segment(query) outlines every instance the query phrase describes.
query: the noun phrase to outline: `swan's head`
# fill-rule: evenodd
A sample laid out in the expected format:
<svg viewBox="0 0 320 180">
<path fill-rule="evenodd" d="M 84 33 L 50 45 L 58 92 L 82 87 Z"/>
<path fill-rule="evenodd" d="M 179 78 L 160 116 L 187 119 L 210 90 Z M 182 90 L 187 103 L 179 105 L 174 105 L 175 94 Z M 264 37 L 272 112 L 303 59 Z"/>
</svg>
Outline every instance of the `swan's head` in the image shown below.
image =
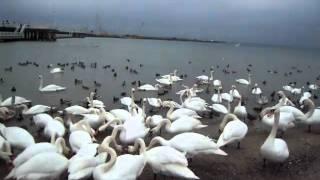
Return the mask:
<svg viewBox="0 0 320 180">
<path fill-rule="evenodd" d="M 234 85 L 231 86 L 232 89 L 236 89 L 236 86 Z"/>
<path fill-rule="evenodd" d="M 281 90 L 277 92 L 277 94 L 279 97 L 279 99 L 285 97 L 285 93 Z"/>
</svg>

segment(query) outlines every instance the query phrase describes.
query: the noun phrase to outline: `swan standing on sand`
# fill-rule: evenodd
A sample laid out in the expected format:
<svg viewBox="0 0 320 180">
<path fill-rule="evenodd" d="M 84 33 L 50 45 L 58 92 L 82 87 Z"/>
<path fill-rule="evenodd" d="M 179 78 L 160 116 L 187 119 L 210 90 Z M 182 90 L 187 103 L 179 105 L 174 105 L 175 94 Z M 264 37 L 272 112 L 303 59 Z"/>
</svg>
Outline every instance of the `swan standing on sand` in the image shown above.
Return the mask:
<svg viewBox="0 0 320 180">
<path fill-rule="evenodd" d="M 248 127 L 245 123 L 238 119 L 236 115 L 232 114 L 227 114 L 222 121 L 219 128 L 219 131 L 222 132 L 217 142 L 217 145 L 220 147 L 234 142 L 238 142 L 238 143 L 237 147 L 240 148 L 240 142 L 246 135 L 248 131 Z"/>
<path fill-rule="evenodd" d="M 7 127 L 1 123 L 0 124 L 0 135 L 1 135 L 9 142 L 11 146 L 20 149 L 24 149 L 29 146 L 35 144 L 35 142 L 33 137 L 29 132 L 22 128 L 14 126 L 15 127 Z"/>
<path fill-rule="evenodd" d="M 272 129 L 269 135 L 260 149 L 260 152 L 264 160 L 264 164 L 265 166 L 265 161 L 268 160 L 273 162 L 277 162 L 281 163 L 285 161 L 289 156 L 289 150 L 287 144 L 283 139 L 277 138 L 276 137 L 279 121 L 281 114 L 279 109 L 273 110 L 275 109 L 271 109 L 267 111 L 270 112 L 274 111 L 275 121 L 273 125 Z"/>
<path fill-rule="evenodd" d="M 158 143 L 162 145 L 163 146 L 169 146 L 176 149 L 181 152 L 186 153 L 187 153 L 187 157 L 193 157 L 194 155 L 203 154 L 216 154 L 225 156 L 228 154 L 219 148 L 219 147 L 213 140 L 208 137 L 201 134 L 196 133 L 192 132 L 184 132 L 186 133 L 182 133 L 175 136 L 169 140 L 167 140 L 159 136 L 153 138 L 150 143 L 147 149 L 151 149 L 152 147 Z"/>
<path fill-rule="evenodd" d="M 54 84 L 46 85 L 48 86 L 43 87 L 43 76 L 41 75 L 39 75 L 40 82 L 39 89 L 40 92 L 50 92 L 61 91 L 66 90 L 66 87 L 59 86 Z"/>
<path fill-rule="evenodd" d="M 129 152 L 133 152 L 137 150 L 140 145 L 140 149 L 139 156 L 145 159 L 146 162 L 151 166 L 156 180 L 156 174 L 161 174 L 166 176 L 186 178 L 187 179 L 200 179 L 186 166 L 188 166 L 188 162 L 184 154 L 169 146 L 161 146 L 155 147 L 146 151 L 146 147 L 145 143 L 143 139 L 139 138 L 135 142 L 134 146 L 129 146 L 128 150 Z"/>
<path fill-rule="evenodd" d="M 41 153 L 34 156 L 26 162 L 19 166 L 11 170 L 11 171 L 8 176 L 5 177 L 5 179 L 15 178 L 16 179 L 25 179 L 29 180 L 42 179 L 59 179 L 60 175 L 67 169 L 68 163 L 68 159 L 62 155 L 58 153 L 54 152 L 43 152 L 45 153 Z"/>
</svg>

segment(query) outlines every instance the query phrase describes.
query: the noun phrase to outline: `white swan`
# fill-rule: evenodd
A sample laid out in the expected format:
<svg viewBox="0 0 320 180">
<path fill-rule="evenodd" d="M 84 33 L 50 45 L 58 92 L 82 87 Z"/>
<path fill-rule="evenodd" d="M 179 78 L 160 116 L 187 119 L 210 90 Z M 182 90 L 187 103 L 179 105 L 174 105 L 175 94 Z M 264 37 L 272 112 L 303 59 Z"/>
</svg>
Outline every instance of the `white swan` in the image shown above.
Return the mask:
<svg viewBox="0 0 320 180">
<path fill-rule="evenodd" d="M 162 102 L 160 98 L 147 98 L 148 103 L 152 106 L 155 107 L 161 107 L 162 106 Z"/>
<path fill-rule="evenodd" d="M 155 86 L 154 86 L 150 84 L 143 84 L 145 85 L 140 85 L 142 86 L 138 87 L 138 90 L 145 91 L 158 91 L 162 86 L 159 84 L 155 84 Z"/>
<path fill-rule="evenodd" d="M 99 114 L 81 114 L 82 117 L 83 115 L 83 119 L 81 120 L 87 121 L 91 128 L 96 129 L 100 126 L 105 123 L 106 119 L 104 112 L 106 111 L 101 110 L 104 108 L 101 108 Z"/>
<path fill-rule="evenodd" d="M 237 79 L 236 82 L 240 84 L 246 85 L 250 85 L 251 83 L 251 75 L 252 74 L 248 73 L 248 80 L 244 79 Z"/>
<path fill-rule="evenodd" d="M 62 68 L 58 67 L 56 68 L 54 68 L 50 70 L 51 75 L 52 74 L 59 73 L 63 73 L 64 72 Z"/>
<path fill-rule="evenodd" d="M 0 93 L 0 106 L 11 106 L 13 102 L 13 105 L 17 105 L 26 103 L 30 103 L 31 101 L 19 96 L 14 96 L 9 97 L 6 99 L 2 101 L 2 96 Z M 12 98 L 13 97 L 13 100 Z"/>
<path fill-rule="evenodd" d="M 94 108 L 101 108 L 105 107 L 104 103 L 102 101 L 98 100 L 94 100 L 93 98 L 95 94 L 94 92 L 91 92 L 89 96 L 89 97 L 86 98 L 88 103 L 89 103 L 89 107 Z"/>
<path fill-rule="evenodd" d="M 21 165 L 23 164 L 36 155 L 41 153 L 50 152 L 56 152 L 62 154 L 66 154 L 66 156 L 69 152 L 69 148 L 66 145 L 65 140 L 61 137 L 60 137 L 53 143 L 43 142 L 34 144 L 30 146 L 29 146 L 23 151 L 14 159 L 13 164 L 15 167 L 16 168 Z"/>
<path fill-rule="evenodd" d="M 231 91 L 230 89 L 229 94 L 235 98 L 241 98 L 241 96 L 238 90 L 237 90 L 235 85 L 232 85 L 231 87 Z"/>
<path fill-rule="evenodd" d="M 251 92 L 252 94 L 257 95 L 261 95 L 262 93 L 261 89 L 259 88 L 257 83 L 255 83 L 253 88 Z"/>
<path fill-rule="evenodd" d="M 211 101 L 214 103 L 222 103 L 221 91 L 220 93 L 221 89 L 222 88 L 217 88 L 216 92 L 217 90 L 217 93 L 214 93 L 211 98 Z"/>
<path fill-rule="evenodd" d="M 201 82 L 200 83 L 206 84 L 210 83 L 208 82 L 213 80 L 213 72 L 215 71 L 211 70 L 210 73 L 210 77 L 206 75 L 201 75 L 196 77 L 197 80 Z"/>
<path fill-rule="evenodd" d="M 45 127 L 48 123 L 48 122 L 53 120 L 53 119 L 49 114 L 43 113 L 38 114 L 33 116 L 33 120 L 36 126 L 40 128 L 41 128 Z"/>
<path fill-rule="evenodd" d="M 288 99 L 284 92 L 283 91 L 279 91 L 278 90 L 277 95 L 279 95 L 280 99 L 279 100 L 278 105 L 282 105 L 295 106 L 293 102 L 292 104 L 292 101 Z"/>
<path fill-rule="evenodd" d="M 44 129 L 44 134 L 46 137 L 51 139 L 51 143 L 55 142 L 56 138 L 58 137 L 62 137 L 64 136 L 66 131 L 65 127 L 63 123 L 63 119 L 59 117 L 57 117 L 50 121 L 48 121 L 48 122 Z"/>
<path fill-rule="evenodd" d="M 172 85 L 174 81 L 173 81 L 171 73 L 168 78 L 164 78 L 158 79 L 155 80 L 161 84 L 166 85 L 168 85 L 166 86 Z"/>
<path fill-rule="evenodd" d="M 93 173 L 93 177 L 95 180 L 99 180 L 114 179 L 114 180 L 119 179 L 134 180 L 138 177 L 139 177 L 143 170 L 146 163 L 144 158 L 143 156 L 127 154 L 122 155 L 117 157 L 117 155 L 115 151 L 111 148 L 107 147 L 103 150 L 105 151 L 111 156 L 110 160 L 106 163 L 101 164 L 94 168 Z"/>
<path fill-rule="evenodd" d="M 0 137 L 0 159 L 2 159 L 6 161 L 6 162 L 10 162 L 11 160 L 10 161 L 10 156 L 12 155 L 10 143 L 7 141 L 1 136 Z"/>
<path fill-rule="evenodd" d="M 312 100 L 310 99 L 305 99 L 303 102 L 304 106 L 307 106 L 309 110 L 307 114 L 306 112 L 306 118 L 301 121 L 303 123 L 308 125 L 308 130 L 310 133 L 311 129 L 311 125 L 318 124 L 320 124 L 320 110 L 319 108 L 315 108 L 315 106 Z"/>
<path fill-rule="evenodd" d="M 115 133 L 117 134 L 118 131 L 120 131 L 120 136 L 119 136 L 121 143 L 125 144 L 129 144 L 134 143 L 134 142 L 137 138 L 141 138 L 145 137 L 148 133 L 150 129 L 151 128 L 146 128 L 145 124 L 139 120 L 134 120 L 136 119 L 132 118 L 128 120 L 124 123 L 124 124 L 116 126 L 114 128 Z M 99 126 L 99 131 L 101 131 L 105 130 L 108 126 L 116 121 L 121 122 L 117 119 L 116 119 L 113 121 L 109 122 L 106 124 L 100 127 Z"/>
<path fill-rule="evenodd" d="M 169 146 L 176 149 L 181 152 L 186 153 L 187 153 L 187 157 L 192 157 L 199 154 L 216 154 L 225 156 L 228 154 L 219 148 L 219 147 L 213 140 L 208 137 L 201 134 L 196 133 L 192 132 L 184 132 L 186 133 L 182 133 L 175 136 L 169 140 L 167 140 L 159 136 L 153 138 L 150 143 L 147 149 L 151 148 L 158 143 L 162 145 L 163 146 Z"/>
<path fill-rule="evenodd" d="M 88 109 L 78 105 L 75 105 L 65 108 L 65 111 L 70 114 L 76 115 L 85 114 L 91 113 L 95 111 L 94 108 L 92 108 Z"/>
<path fill-rule="evenodd" d="M 153 173 L 158 174 L 160 174 L 173 177 L 179 177 L 189 179 L 200 179 L 187 167 L 188 163 L 186 158 L 184 154 L 169 146 L 161 146 L 155 147 L 146 151 L 146 149 L 145 142 L 141 138 L 136 140 L 134 146 L 129 146 L 128 150 L 129 152 L 133 152 L 137 150 L 140 145 L 140 157 L 144 158 L 147 163 L 148 164 L 152 167 Z"/>
<path fill-rule="evenodd" d="M 164 120 L 166 119 L 164 118 L 160 115 L 151 115 L 153 116 L 148 116 L 146 119 L 146 125 L 150 127 L 154 127 L 158 125 Z"/>
<path fill-rule="evenodd" d="M 54 84 L 46 85 L 48 86 L 43 87 L 43 76 L 41 75 L 39 75 L 40 82 L 39 89 L 40 92 L 50 92 L 61 91 L 66 90 L 66 87 L 59 86 Z"/>
<path fill-rule="evenodd" d="M 240 96 L 237 106 L 234 107 L 234 109 L 233 114 L 234 114 L 240 119 L 244 121 L 246 120 L 247 116 L 247 112 L 246 107 L 241 105 L 242 101 L 240 100 L 242 99 Z"/>
<path fill-rule="evenodd" d="M 274 162 L 284 162 L 289 156 L 289 150 L 287 144 L 283 139 L 277 138 L 276 139 L 276 135 L 278 127 L 279 119 L 281 116 L 280 110 L 278 109 L 277 108 L 274 112 L 275 119 L 275 123 L 274 123 L 271 131 L 269 135 L 262 146 L 260 147 L 260 151 L 265 163 L 265 160 L 268 160 Z M 275 109 L 273 109 L 268 110 L 271 111 Z"/>
<path fill-rule="evenodd" d="M 90 178 L 92 174 L 95 167 L 101 164 L 105 163 L 105 162 L 107 158 L 107 153 L 99 153 L 98 155 L 94 157 L 86 156 L 79 157 L 69 162 L 68 171 L 69 175 L 68 176 L 68 180 L 74 180 L 85 179 Z"/>
<path fill-rule="evenodd" d="M 91 137 L 89 133 L 83 130 L 78 130 L 71 132 L 71 133 L 69 137 L 69 141 L 72 151 L 76 153 L 81 147 L 87 145 L 87 144 L 91 144 L 93 143 L 93 139 Z"/>
<path fill-rule="evenodd" d="M 207 103 L 202 98 L 198 97 L 192 97 L 190 93 L 187 90 L 187 98 L 182 102 L 182 106 L 189 109 L 196 111 L 207 111 Z M 180 97 L 181 97 L 180 99 L 182 100 L 183 93 L 182 95 L 181 93 Z"/>
<path fill-rule="evenodd" d="M 213 104 L 210 106 L 207 107 L 214 109 L 213 110 L 219 113 L 226 114 L 230 112 L 230 102 L 228 102 L 228 107 L 227 109 L 224 105 L 220 104 Z"/>
<path fill-rule="evenodd" d="M 300 99 L 299 100 L 299 104 L 303 104 L 303 101 L 306 99 L 308 99 L 313 96 L 312 95 L 310 92 L 304 92 Z"/>
<path fill-rule="evenodd" d="M 34 138 L 33 137 L 29 132 L 22 128 L 14 126 L 15 127 L 7 127 L 1 123 L 0 124 L 0 134 L 10 143 L 11 147 L 14 147 L 20 149 L 24 149 L 29 146 L 33 144 L 35 144 Z"/>
<path fill-rule="evenodd" d="M 226 114 L 224 118 L 220 125 L 219 131 L 222 132 L 217 142 L 217 145 L 220 147 L 229 144 L 233 142 L 238 142 L 238 148 L 240 148 L 240 142 L 246 135 L 248 131 L 248 126 L 240 120 L 233 114 Z"/>
<path fill-rule="evenodd" d="M 43 152 L 45 153 L 41 153 L 34 156 L 26 162 L 16 168 L 12 169 L 8 176 L 4 178 L 7 179 L 13 178 L 18 179 L 28 179 L 32 180 L 39 179 L 59 179 L 60 175 L 67 169 L 68 163 L 68 159 L 62 155 L 58 153 L 54 152 Z"/>
<path fill-rule="evenodd" d="M 172 81 L 180 81 L 184 79 L 182 79 L 178 76 L 177 75 L 178 70 L 176 68 L 173 73 L 174 74 L 171 73 L 166 75 L 160 76 L 165 79 L 170 79 L 171 77 Z"/>
<path fill-rule="evenodd" d="M 166 119 L 159 123 L 156 127 L 151 130 L 153 134 L 159 131 L 160 131 L 161 127 L 164 126 L 165 126 L 165 130 L 170 133 L 178 133 L 191 131 L 195 129 L 199 129 L 207 127 L 207 125 L 203 125 L 199 120 L 189 116 L 183 116 L 181 117 L 173 122 L 172 122 L 168 119 Z"/>
<path fill-rule="evenodd" d="M 196 118 L 201 118 L 201 116 L 200 116 L 196 113 L 197 112 L 190 109 L 185 108 L 181 108 L 174 110 L 174 105 L 173 103 L 169 103 L 170 108 L 167 112 L 166 117 L 169 119 L 174 121 L 175 120 L 183 116 L 190 116 Z M 162 103 L 165 104 L 167 103 Z"/>
<path fill-rule="evenodd" d="M 130 104 L 134 104 L 135 99 L 134 92 L 135 94 L 135 90 L 136 89 L 132 88 L 130 93 L 130 97 L 123 97 L 120 99 L 120 103 L 124 105 L 129 107 L 130 106 L 132 105 Z"/>
<path fill-rule="evenodd" d="M 43 105 L 35 105 L 28 109 L 28 107 L 24 104 L 20 105 L 24 108 L 22 112 L 25 115 L 32 115 L 46 112 L 51 110 L 51 107 Z"/>
<path fill-rule="evenodd" d="M 311 84 L 307 87 L 312 90 L 316 90 L 319 89 L 319 85 L 315 84 Z"/>
</svg>

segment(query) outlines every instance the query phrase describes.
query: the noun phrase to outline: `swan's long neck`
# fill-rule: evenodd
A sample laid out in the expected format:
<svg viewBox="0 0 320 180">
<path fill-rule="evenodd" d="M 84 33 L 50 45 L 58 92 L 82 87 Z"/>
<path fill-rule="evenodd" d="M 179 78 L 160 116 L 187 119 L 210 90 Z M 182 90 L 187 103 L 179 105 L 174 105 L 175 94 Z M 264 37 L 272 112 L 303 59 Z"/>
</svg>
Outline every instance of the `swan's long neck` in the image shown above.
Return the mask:
<svg viewBox="0 0 320 180">
<path fill-rule="evenodd" d="M 183 105 L 184 104 L 183 97 L 184 93 L 188 91 L 187 89 L 186 91 L 180 94 L 180 104 Z"/>
<path fill-rule="evenodd" d="M 222 132 L 227 123 L 237 118 L 234 114 L 226 114 L 223 119 L 219 127 L 219 128 Z"/>
<path fill-rule="evenodd" d="M 308 111 L 305 115 L 306 120 L 307 119 L 310 118 L 313 114 L 315 110 L 315 104 L 309 99 L 304 100 L 307 101 L 308 105 Z"/>
<path fill-rule="evenodd" d="M 117 158 L 117 154 L 116 154 L 115 150 L 109 147 L 108 146 L 105 150 L 105 152 L 107 152 L 110 156 L 111 157 L 109 161 L 108 162 L 97 167 L 98 168 L 102 168 L 100 169 L 104 172 L 107 172 L 115 163 Z"/>
<path fill-rule="evenodd" d="M 43 87 L 43 79 L 44 78 L 40 77 L 40 82 L 39 89 L 40 91 Z"/>
<path fill-rule="evenodd" d="M 237 107 L 240 107 L 241 105 L 242 100 L 240 96 L 239 101 L 237 105 Z"/>
<path fill-rule="evenodd" d="M 139 154 L 144 154 L 146 151 L 146 146 L 144 140 L 140 138 L 138 138 L 135 142 L 133 148 L 130 150 L 134 152 L 135 151 L 139 148 L 137 147 L 140 147 Z"/>
<path fill-rule="evenodd" d="M 251 83 L 251 76 L 252 75 L 248 74 L 248 78 L 249 86 Z"/>
<path fill-rule="evenodd" d="M 272 143 L 273 145 L 276 136 L 279 122 L 280 116 L 280 111 L 278 108 L 276 111 L 275 109 L 274 116 L 274 123 L 271 131 L 266 141 L 266 143 L 270 144 Z"/>
<path fill-rule="evenodd" d="M 213 73 L 215 72 L 211 71 L 210 72 L 210 76 L 208 80 L 208 82 L 212 79 L 213 81 Z"/>
<path fill-rule="evenodd" d="M 155 137 L 154 137 L 149 144 L 147 148 L 147 150 L 151 149 L 153 147 L 158 143 L 162 145 L 162 146 L 166 146 L 169 145 L 169 142 L 163 138 L 159 136 Z"/>
<path fill-rule="evenodd" d="M 174 76 L 177 76 L 177 70 L 174 70 L 174 74 L 173 72 Z"/>
<path fill-rule="evenodd" d="M 228 113 L 230 113 L 231 107 L 231 105 L 229 101 L 228 100 L 227 107 Z"/>
<path fill-rule="evenodd" d="M 113 123 L 117 123 L 121 124 L 121 121 L 118 119 L 116 118 L 112 120 L 105 124 L 101 126 L 100 126 L 98 130 L 101 131 L 105 130 L 105 129 Z M 116 131 L 116 132 L 121 129 L 115 129 L 112 131 Z"/>
<path fill-rule="evenodd" d="M 58 149 L 59 153 L 61 153 L 68 154 L 69 150 L 66 145 L 64 138 L 60 137 L 56 140 L 55 144 Z"/>
<path fill-rule="evenodd" d="M 172 115 L 174 108 L 174 106 L 171 102 L 170 104 L 170 108 L 167 113 L 166 115 L 168 119 L 169 118 L 170 120 L 171 113 Z M 180 94 L 180 96 L 181 96 L 181 95 Z"/>
<path fill-rule="evenodd" d="M 171 122 L 169 119 L 165 119 L 162 121 L 154 128 L 156 131 L 157 133 L 161 128 L 163 126 L 165 126 L 166 131 L 170 132 Z"/>
</svg>

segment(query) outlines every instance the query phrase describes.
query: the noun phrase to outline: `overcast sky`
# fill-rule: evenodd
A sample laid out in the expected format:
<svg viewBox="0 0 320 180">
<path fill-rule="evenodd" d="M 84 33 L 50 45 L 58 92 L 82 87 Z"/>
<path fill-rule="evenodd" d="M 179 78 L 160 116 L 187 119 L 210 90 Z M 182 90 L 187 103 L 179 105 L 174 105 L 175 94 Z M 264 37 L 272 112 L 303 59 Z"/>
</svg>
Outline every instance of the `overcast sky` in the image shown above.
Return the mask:
<svg viewBox="0 0 320 180">
<path fill-rule="evenodd" d="M 192 38 L 209 39 L 242 42 L 252 42 L 266 44 L 273 44 L 310 47 L 320 47 L 320 0 L 203 0 L 1 0 L 0 11 L 0 18 L 5 19 L 14 20 L 18 22 L 69 29 L 70 30 L 102 30 L 108 32 L 123 34 L 135 34 L 159 36 L 172 36 Z"/>
</svg>

